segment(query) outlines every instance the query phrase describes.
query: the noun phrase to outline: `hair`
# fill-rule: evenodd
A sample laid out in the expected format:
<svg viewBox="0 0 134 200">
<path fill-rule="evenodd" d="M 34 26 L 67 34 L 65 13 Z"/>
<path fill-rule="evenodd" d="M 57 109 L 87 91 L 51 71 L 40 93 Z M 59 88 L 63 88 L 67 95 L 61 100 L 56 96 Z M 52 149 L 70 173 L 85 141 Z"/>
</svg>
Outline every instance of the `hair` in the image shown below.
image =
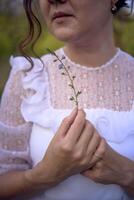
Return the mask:
<svg viewBox="0 0 134 200">
<path fill-rule="evenodd" d="M 27 55 L 26 50 L 29 45 L 30 45 L 32 53 L 38 57 L 43 64 L 43 62 L 42 61 L 36 53 L 35 54 L 34 47 L 35 45 L 40 36 L 41 36 L 42 30 L 41 24 L 37 16 L 35 15 L 33 7 L 33 0 L 23 0 L 23 5 L 25 12 L 28 23 L 28 31 L 23 40 L 20 42 L 19 47 L 21 54 L 31 63 L 31 67 L 33 67 L 33 65 L 34 65 L 32 60 L 30 56 Z"/>
<path fill-rule="evenodd" d="M 23 0 L 23 4 L 26 15 L 28 22 L 28 32 L 23 40 L 20 42 L 19 47 L 21 54 L 30 62 L 32 67 L 33 67 L 33 63 L 32 59 L 28 56 L 25 49 L 26 49 L 30 44 L 32 52 L 39 58 L 39 56 L 35 53 L 34 48 L 34 47 L 42 32 L 42 29 L 41 24 L 37 16 L 35 15 L 33 7 L 33 1 L 35 0 Z M 110 11 L 114 14 L 116 14 L 122 7 L 127 5 L 126 2 L 126 0 L 119 0 L 116 4 L 117 9 L 115 10 L 117 11 Z M 134 1 L 134 0 L 132 0 L 132 7 L 131 12 L 132 12 Z M 42 60 L 41 62 L 43 63 Z M 55 1 L 56 3 L 56 0 Z"/>
</svg>

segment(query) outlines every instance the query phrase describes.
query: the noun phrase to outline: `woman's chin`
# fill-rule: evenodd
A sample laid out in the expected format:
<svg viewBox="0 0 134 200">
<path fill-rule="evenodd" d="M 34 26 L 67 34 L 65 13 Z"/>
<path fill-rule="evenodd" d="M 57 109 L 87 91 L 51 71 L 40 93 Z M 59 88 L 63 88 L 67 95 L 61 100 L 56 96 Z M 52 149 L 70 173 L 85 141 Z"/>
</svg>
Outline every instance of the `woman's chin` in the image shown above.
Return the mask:
<svg viewBox="0 0 134 200">
<path fill-rule="evenodd" d="M 71 31 L 66 28 L 59 28 L 59 29 L 52 31 L 52 34 L 59 40 L 64 41 L 62 42 L 67 42 L 71 40 L 75 37 L 75 35 L 74 31 Z"/>
</svg>

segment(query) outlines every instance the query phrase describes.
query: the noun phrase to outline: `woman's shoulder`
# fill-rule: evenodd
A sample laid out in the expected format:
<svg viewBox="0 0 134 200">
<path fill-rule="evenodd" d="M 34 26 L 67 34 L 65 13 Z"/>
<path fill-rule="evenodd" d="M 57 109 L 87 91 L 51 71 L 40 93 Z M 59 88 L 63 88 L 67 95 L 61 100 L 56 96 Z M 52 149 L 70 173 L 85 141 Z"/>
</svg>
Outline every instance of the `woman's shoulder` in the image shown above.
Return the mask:
<svg viewBox="0 0 134 200">
<path fill-rule="evenodd" d="M 134 57 L 130 54 L 127 52 L 120 50 L 120 56 L 118 58 L 118 63 L 120 67 L 119 66 L 120 71 L 119 69 L 121 75 L 123 79 L 122 79 L 123 81 L 125 77 L 126 84 L 129 83 L 133 84 L 134 80 Z"/>
<path fill-rule="evenodd" d="M 122 63 L 127 64 L 125 65 L 130 66 L 134 71 L 134 59 L 133 55 L 132 55 L 129 53 L 125 51 L 121 50 L 119 51 L 121 51 L 121 55 Z"/>
<path fill-rule="evenodd" d="M 47 63 L 46 61 L 48 61 L 49 55 L 44 55 L 42 61 L 42 58 L 36 58 L 30 57 L 30 58 L 32 62 L 32 66 L 28 59 L 22 56 L 13 57 L 12 55 L 10 58 L 10 64 L 12 68 L 11 72 L 13 81 L 14 81 L 16 85 L 20 84 L 23 91 L 22 99 L 21 104 L 21 112 L 25 121 L 28 121 L 29 117 L 33 116 L 33 113 L 36 112 L 43 110 L 45 108 L 49 107 L 50 102 L 49 97 L 49 82 L 48 73 L 46 69 L 47 67 Z M 16 75 L 18 77 L 16 82 L 15 78 L 16 77 Z M 37 108 L 37 104 L 39 105 Z M 45 60 L 44 59 L 45 56 Z"/>
<path fill-rule="evenodd" d="M 46 54 L 42 56 L 41 55 L 41 60 L 42 60 L 44 64 L 48 64 L 52 62 L 53 62 L 53 57 L 52 53 L 47 53 L 49 54 Z"/>
<path fill-rule="evenodd" d="M 48 66 L 51 66 L 55 59 L 55 55 L 59 57 L 63 56 L 62 53 L 62 48 L 60 48 L 56 50 L 49 50 L 49 52 L 48 53 L 43 55 L 40 57 L 33 57 L 17 56 L 11 56 L 10 59 L 10 64 L 14 72 L 23 71 L 39 71 L 44 68 L 44 70 L 46 69 L 47 71 Z"/>
<path fill-rule="evenodd" d="M 41 58 L 44 63 L 48 65 L 54 63 L 55 61 L 56 59 L 57 61 L 57 57 L 60 58 L 64 55 L 63 54 L 62 48 L 62 47 L 55 50 L 48 50 L 48 54 L 43 55 Z"/>
</svg>

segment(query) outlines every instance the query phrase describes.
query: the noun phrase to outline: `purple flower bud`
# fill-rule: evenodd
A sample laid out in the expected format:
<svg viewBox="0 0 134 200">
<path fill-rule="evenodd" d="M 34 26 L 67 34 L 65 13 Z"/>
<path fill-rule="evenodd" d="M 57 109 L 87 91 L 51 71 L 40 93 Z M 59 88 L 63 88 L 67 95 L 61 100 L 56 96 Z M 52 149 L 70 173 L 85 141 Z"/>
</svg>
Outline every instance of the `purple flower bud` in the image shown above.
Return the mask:
<svg viewBox="0 0 134 200">
<path fill-rule="evenodd" d="M 63 69 L 64 65 L 63 64 L 59 64 L 58 67 L 59 69 Z"/>
<path fill-rule="evenodd" d="M 65 59 L 65 56 L 62 56 L 62 60 Z"/>
</svg>

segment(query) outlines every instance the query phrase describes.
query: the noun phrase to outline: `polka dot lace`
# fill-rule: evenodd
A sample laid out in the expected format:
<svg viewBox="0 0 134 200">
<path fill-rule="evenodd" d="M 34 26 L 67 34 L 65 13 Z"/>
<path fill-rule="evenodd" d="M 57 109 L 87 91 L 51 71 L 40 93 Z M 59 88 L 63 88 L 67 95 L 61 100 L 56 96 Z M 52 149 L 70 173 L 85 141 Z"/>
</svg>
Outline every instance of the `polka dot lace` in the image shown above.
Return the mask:
<svg viewBox="0 0 134 200">
<path fill-rule="evenodd" d="M 105 108 L 118 111 L 127 111 L 132 109 L 134 97 L 134 59 L 130 56 L 119 49 L 114 57 L 109 61 L 105 64 L 101 66 L 95 68 L 91 67 L 82 66 L 73 62 L 67 57 L 62 48 L 56 52 L 59 57 L 65 56 L 64 63 L 66 66 L 70 66 L 70 73 L 76 76 L 75 82 L 75 86 L 78 90 L 83 91 L 79 98 L 79 107 L 90 109 L 91 108 Z M 48 70 L 50 86 L 51 102 L 54 108 L 60 109 L 61 108 L 73 108 L 73 103 L 69 100 L 71 96 L 72 91 L 68 85 L 69 81 L 68 77 L 61 75 L 61 74 L 58 68 L 58 63 L 53 62 L 54 58 L 52 55 L 52 60 L 48 64 Z"/>
</svg>

